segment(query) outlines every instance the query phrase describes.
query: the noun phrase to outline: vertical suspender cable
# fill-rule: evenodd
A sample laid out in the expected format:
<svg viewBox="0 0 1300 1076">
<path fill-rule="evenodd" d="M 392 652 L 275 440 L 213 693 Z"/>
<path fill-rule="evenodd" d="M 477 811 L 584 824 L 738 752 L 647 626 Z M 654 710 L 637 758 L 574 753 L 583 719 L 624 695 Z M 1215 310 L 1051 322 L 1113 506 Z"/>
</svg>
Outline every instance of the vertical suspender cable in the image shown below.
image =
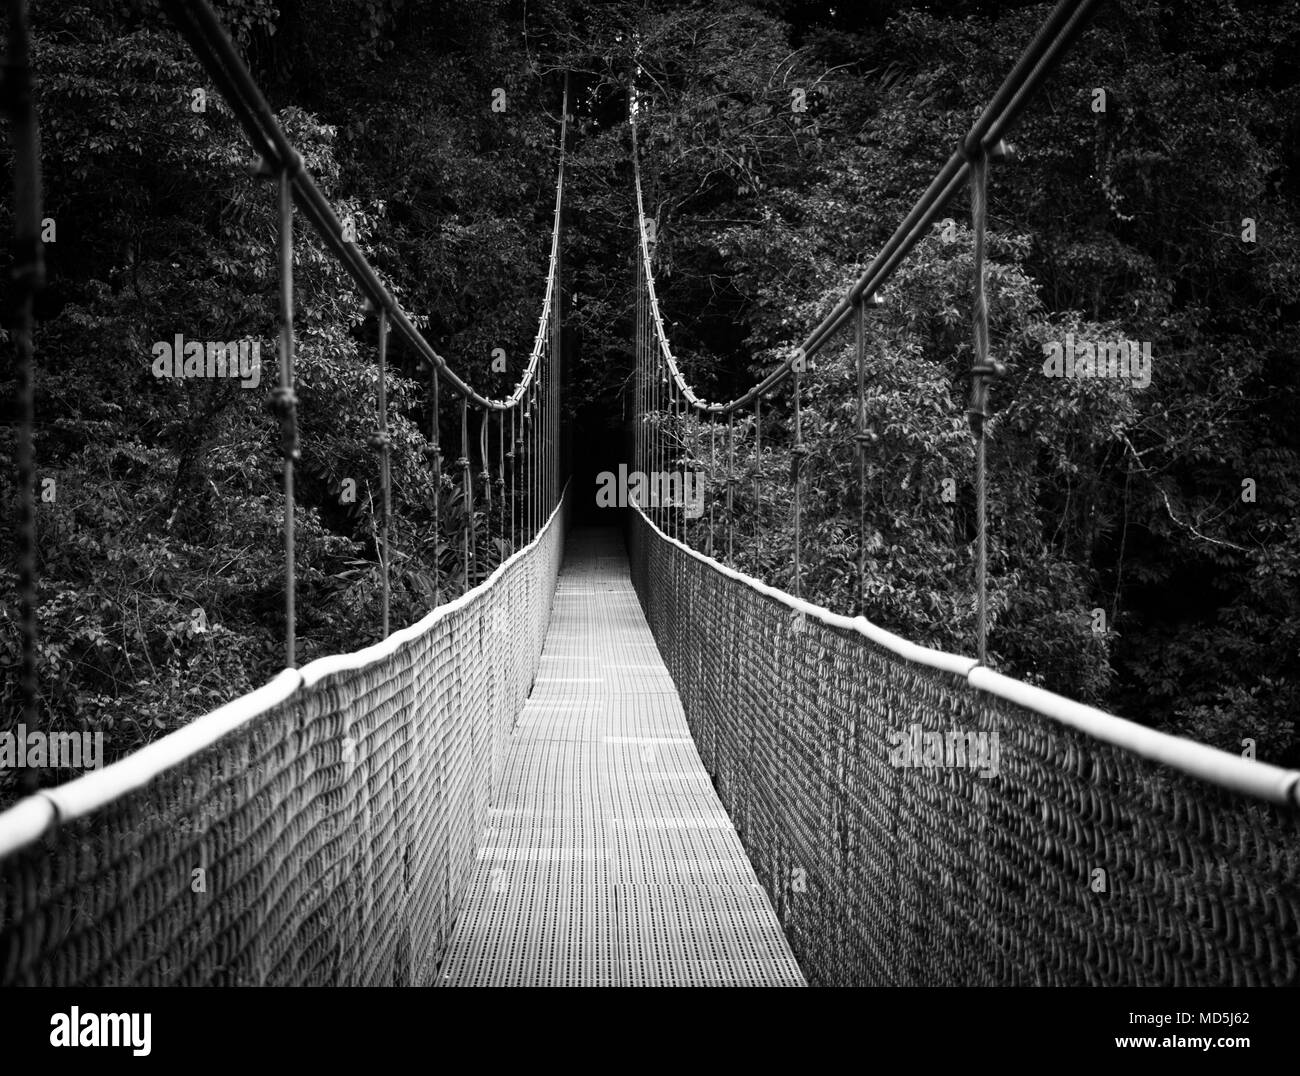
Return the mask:
<svg viewBox="0 0 1300 1076">
<path fill-rule="evenodd" d="M 388 320 L 386 311 L 381 308 L 378 313 L 378 397 L 379 429 L 376 435 L 376 444 L 380 452 L 381 518 L 380 552 L 382 575 L 382 638 L 387 638 L 390 626 L 390 581 L 389 532 L 391 508 L 391 482 L 390 447 L 387 419 L 386 365 Z"/>
<path fill-rule="evenodd" d="M 638 250 L 634 255 L 634 264 L 636 271 L 634 361 L 634 397 L 633 462 L 632 471 L 637 472 L 643 471 L 643 463 L 641 447 L 644 422 L 643 387 L 643 316 L 641 298 L 643 289 L 641 264 Z"/>
<path fill-rule="evenodd" d="M 547 337 L 539 370 L 538 398 L 539 402 L 539 456 L 540 462 L 538 531 L 546 514 L 546 504 L 548 496 L 550 464 L 549 439 L 549 376 L 554 339 L 554 298 L 552 290 L 547 329 Z"/>
<path fill-rule="evenodd" d="M 716 435 L 717 424 L 716 413 L 710 415 L 710 449 L 709 482 L 710 487 L 715 483 L 717 470 Z M 710 488 L 707 545 L 707 553 L 711 558 L 714 554 L 715 500 Z"/>
<path fill-rule="evenodd" d="M 296 398 L 293 386 L 294 370 L 293 224 L 292 169 L 301 168 L 301 158 L 295 153 L 290 166 L 279 168 L 279 269 L 281 326 L 279 386 L 272 392 L 272 405 L 279 421 L 283 462 L 285 555 L 286 668 L 296 665 L 295 553 L 295 533 L 294 464 L 300 457 L 296 419 Z"/>
<path fill-rule="evenodd" d="M 558 330 L 554 337 L 554 342 L 548 359 L 546 388 L 547 394 L 546 419 L 547 445 L 547 486 L 543 504 L 544 517 L 548 514 L 553 502 L 556 473 L 558 462 L 555 451 L 555 403 L 554 399 L 557 368 L 559 360 Z"/>
<path fill-rule="evenodd" d="M 480 459 L 481 466 L 480 475 L 484 489 L 484 504 L 490 536 L 490 528 L 492 508 L 492 499 L 489 442 L 488 435 L 491 412 L 485 408 L 482 416 L 479 437 Z"/>
<path fill-rule="evenodd" d="M 867 505 L 866 466 L 867 448 L 872 436 L 868 431 L 865 398 L 866 374 L 865 370 L 866 350 L 866 315 L 882 304 L 879 294 L 869 293 L 861 296 L 855 302 L 856 427 L 854 438 L 857 450 L 859 505 L 858 527 L 859 531 L 858 568 L 858 613 L 866 616 L 866 533 Z"/>
<path fill-rule="evenodd" d="M 642 387 L 641 368 L 641 348 L 642 318 L 640 299 L 642 287 L 639 257 L 634 256 L 635 279 L 634 316 L 633 426 L 632 472 L 641 471 L 641 391 Z"/>
<path fill-rule="evenodd" d="M 667 448 L 667 416 L 669 375 L 666 358 L 659 354 L 658 361 L 661 367 L 661 372 L 658 380 L 659 388 L 659 399 L 657 403 L 657 457 L 654 487 L 657 491 L 658 515 L 659 526 L 663 528 L 667 523 L 667 507 L 664 486 L 662 479 L 663 473 L 666 469 Z M 657 340 L 655 351 L 659 351 Z"/>
<path fill-rule="evenodd" d="M 510 538 L 510 553 L 515 552 L 519 547 L 516 531 L 516 482 L 519 445 L 516 436 L 518 406 L 510 410 L 510 450 L 506 457 L 507 461 L 507 487 L 509 500 Z"/>
<path fill-rule="evenodd" d="M 643 473 L 647 470 L 647 454 L 646 450 L 648 406 L 647 356 L 645 342 L 644 307 L 643 299 L 644 285 L 640 277 L 641 267 L 638 258 L 639 290 L 637 309 L 639 324 L 637 340 L 639 389 L 638 420 L 638 451 L 637 470 Z M 646 507 L 643 501 L 642 508 Z"/>
<path fill-rule="evenodd" d="M 649 424 L 651 404 L 649 329 L 646 319 L 645 283 L 643 265 L 638 256 L 638 267 L 641 274 L 641 286 L 639 304 L 641 315 L 640 349 L 641 357 L 641 453 L 640 470 L 647 475 L 651 468 L 650 459 L 650 444 L 651 428 Z M 651 507 L 645 496 L 644 484 L 641 491 L 643 496 L 642 506 L 648 513 Z"/>
<path fill-rule="evenodd" d="M 433 567 L 435 602 L 439 601 L 440 573 L 440 510 L 441 488 L 440 407 L 439 379 L 437 366 L 431 363 L 431 397 L 430 444 L 426 451 L 433 473 L 433 501 L 432 505 L 433 523 Z"/>
<path fill-rule="evenodd" d="M 536 514 L 536 473 L 537 463 L 535 446 L 536 438 L 536 407 L 535 384 L 531 382 L 526 392 L 527 410 L 523 413 L 527 427 L 528 453 L 528 492 L 527 497 L 528 525 L 527 534 L 530 542 L 535 532 L 534 525 Z"/>
<path fill-rule="evenodd" d="M 755 522 L 755 546 L 756 566 L 761 565 L 763 519 L 761 509 L 762 419 L 762 398 L 758 396 L 755 400 L 755 468 L 753 482 L 753 487 Z"/>
<path fill-rule="evenodd" d="M 544 396 L 543 409 L 544 468 L 545 478 L 542 499 L 542 519 L 546 517 L 550 504 L 551 491 L 554 475 L 553 432 L 552 428 L 553 416 L 552 398 L 554 365 L 556 356 L 554 326 L 554 318 L 551 324 L 551 335 L 544 372 L 543 391 Z"/>
<path fill-rule="evenodd" d="M 856 384 L 856 426 L 855 441 L 857 449 L 859 506 L 858 583 L 857 608 L 860 615 L 866 616 L 865 592 L 866 586 L 866 444 L 865 373 L 865 300 L 860 298 L 856 305 L 855 332 Z"/>
<path fill-rule="evenodd" d="M 988 386 L 990 380 L 1002 375 L 1002 364 L 989 360 L 988 310 L 986 284 L 987 173 L 990 156 L 1005 156 L 1006 146 L 1000 142 L 989 154 L 979 147 L 970 157 L 972 222 L 974 235 L 973 263 L 974 285 L 973 315 L 974 357 L 970 404 L 967 414 L 975 440 L 975 473 L 977 528 L 976 566 L 977 644 L 978 661 L 983 665 L 987 659 L 987 487 L 985 457 L 985 423 L 988 417 Z"/>
<path fill-rule="evenodd" d="M 520 489 L 520 540 L 521 548 L 531 540 L 531 517 L 532 507 L 531 492 L 532 470 L 530 405 L 531 399 L 531 387 L 525 389 L 518 406 L 520 417 L 519 422 L 521 482 Z"/>
<path fill-rule="evenodd" d="M 457 462 L 462 476 L 463 509 L 465 516 L 462 528 L 464 590 L 468 591 L 472 584 L 472 573 L 471 566 L 473 539 L 473 523 L 474 501 L 468 441 L 468 397 L 462 396 L 461 403 L 461 455 Z"/>
<path fill-rule="evenodd" d="M 537 394 L 537 519 L 533 526 L 538 534 L 542 531 L 542 520 L 546 520 L 546 371 L 550 364 L 550 343 L 547 342 L 546 350 L 542 352 L 542 366 L 538 369 Z"/>
<path fill-rule="evenodd" d="M 672 496 L 674 488 L 672 478 L 678 470 L 678 404 L 676 379 L 672 377 L 670 370 L 668 386 L 668 423 L 666 435 L 667 454 L 665 461 L 662 483 L 670 495 L 668 521 L 670 537 L 678 537 L 678 524 L 681 513 L 680 508 L 675 506 Z"/>
<path fill-rule="evenodd" d="M 533 384 L 532 401 L 533 455 L 534 459 L 532 504 L 533 508 L 532 531 L 534 538 L 540 530 L 541 522 L 541 500 L 540 493 L 542 485 L 544 464 L 541 441 L 542 425 L 542 403 L 540 387 L 540 379 L 543 367 L 539 366 L 538 375 Z M 545 363 L 545 352 L 540 362 Z"/>
<path fill-rule="evenodd" d="M 792 375 L 792 389 L 794 401 L 794 443 L 791 449 L 793 497 L 793 523 L 794 527 L 793 554 L 793 592 L 796 597 L 801 596 L 801 485 L 802 463 L 807 451 L 802 438 L 801 401 L 801 388 L 799 370 L 795 368 Z"/>
<path fill-rule="evenodd" d="M 541 444 L 542 418 L 542 403 L 540 387 L 540 381 L 543 366 L 539 365 L 532 393 L 532 422 L 533 446 L 532 451 L 535 462 L 533 473 L 532 509 L 532 531 L 534 538 L 540 530 L 541 522 L 541 500 L 540 493 L 542 484 L 544 463 Z M 540 363 L 546 362 L 544 351 Z"/>
<path fill-rule="evenodd" d="M 649 480 L 650 500 L 652 507 L 652 518 L 656 524 L 660 523 L 660 488 L 657 478 L 660 465 L 660 451 L 662 428 L 660 418 L 662 386 L 662 374 L 660 370 L 661 357 L 656 339 L 652 334 L 647 343 L 653 361 L 652 388 L 653 398 L 652 402 L 653 424 L 651 428 L 651 455 Z"/>
<path fill-rule="evenodd" d="M 552 376 L 552 447 L 553 459 L 552 482 L 552 510 L 558 502 L 562 486 L 562 414 L 561 407 L 564 365 L 563 326 L 557 332 L 556 360 Z"/>
<path fill-rule="evenodd" d="M 531 383 L 525 394 L 524 407 L 524 421 L 526 428 L 526 448 L 528 465 L 526 502 L 527 512 L 526 540 L 531 541 L 534 533 L 535 503 L 535 479 L 536 465 L 535 442 L 535 393 Z"/>
<path fill-rule="evenodd" d="M 508 537 L 506 515 L 505 484 L 505 447 L 504 436 L 505 412 L 500 412 L 497 417 L 498 433 L 498 445 L 496 483 L 499 512 L 500 551 L 499 562 L 504 560 L 507 554 Z"/>
<path fill-rule="evenodd" d="M 727 538 L 727 563 L 734 564 L 734 506 L 733 502 L 734 476 L 734 413 L 729 411 L 727 426 L 727 461 L 726 484 Z"/>
</svg>

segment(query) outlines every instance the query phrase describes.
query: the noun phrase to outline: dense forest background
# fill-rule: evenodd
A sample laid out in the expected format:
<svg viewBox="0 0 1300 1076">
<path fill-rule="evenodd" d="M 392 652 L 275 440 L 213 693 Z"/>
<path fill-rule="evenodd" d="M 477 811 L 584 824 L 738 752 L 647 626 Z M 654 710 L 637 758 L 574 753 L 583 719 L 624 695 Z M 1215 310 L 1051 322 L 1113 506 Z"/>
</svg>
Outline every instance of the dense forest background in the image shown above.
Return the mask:
<svg viewBox="0 0 1300 1076">
<path fill-rule="evenodd" d="M 439 351 L 481 390 L 502 395 L 517 379 L 536 330 L 546 272 L 563 73 L 574 90 L 564 254 L 569 411 L 581 441 L 623 432 L 630 405 L 634 217 L 627 118 L 629 74 L 636 71 L 660 299 L 676 351 L 704 397 L 732 397 L 790 352 L 865 266 L 942 164 L 1047 13 L 1046 4 L 861 2 L 578 3 L 574 0 L 226 0 L 215 5 L 322 188 Z M 1294 347 L 1300 292 L 1300 3 L 1107 3 L 1015 131 L 1016 157 L 991 173 L 990 298 L 993 349 L 1009 374 L 994 386 L 990 452 L 990 661 L 1003 671 L 1158 727 L 1283 764 L 1300 765 L 1300 374 Z M 283 515 L 275 424 L 259 391 L 226 382 L 159 381 L 151 373 L 154 340 L 255 338 L 276 355 L 275 188 L 250 174 L 251 152 L 233 118 L 154 0 L 36 4 L 34 43 L 45 169 L 45 213 L 56 222 L 37 332 L 37 472 L 58 494 L 39 505 L 42 703 L 54 727 L 104 730 L 111 759 L 268 680 L 281 661 Z M 972 448 L 959 372 L 970 365 L 971 232 L 964 194 L 899 272 L 871 324 L 868 487 L 858 489 L 850 334 L 823 351 L 804 379 L 804 596 L 855 614 L 858 498 L 868 503 L 866 616 L 918 643 L 972 651 Z M 375 642 L 380 623 L 376 557 L 375 319 L 312 234 L 300 227 L 296 271 L 301 463 L 298 512 L 300 662 Z M 430 425 L 426 373 L 397 347 L 392 362 L 394 625 L 410 623 L 457 589 L 462 500 L 450 473 L 436 489 L 423 453 Z M 764 454 L 740 453 L 735 556 L 741 568 L 781 586 L 790 578 L 788 400 L 765 413 Z M 1043 343 L 1074 339 L 1151 341 L 1151 385 L 1044 377 Z M 15 533 L 6 527 L 0 714 L 17 720 Z M 12 348 L 5 349 L 4 514 L 14 520 Z M 454 403 L 440 417 L 447 441 L 459 436 Z M 483 519 L 485 561 L 503 549 Z M 349 476 L 363 492 L 349 505 L 337 494 Z M 206 112 L 190 109 L 196 87 L 209 87 Z M 509 370 L 491 371 L 492 349 L 506 349 Z"/>
</svg>

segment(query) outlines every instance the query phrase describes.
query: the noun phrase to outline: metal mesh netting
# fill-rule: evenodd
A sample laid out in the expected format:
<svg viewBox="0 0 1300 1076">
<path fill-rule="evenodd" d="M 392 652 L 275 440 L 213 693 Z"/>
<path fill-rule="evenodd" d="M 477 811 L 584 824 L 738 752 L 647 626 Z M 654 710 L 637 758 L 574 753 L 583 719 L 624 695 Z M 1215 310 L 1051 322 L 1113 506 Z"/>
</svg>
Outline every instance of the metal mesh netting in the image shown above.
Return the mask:
<svg viewBox="0 0 1300 1076">
<path fill-rule="evenodd" d="M 347 659 L 326 658 L 302 671 L 308 685 L 143 786 L 63 825 L 0 862 L 0 983 L 8 985 L 418 985 L 432 982 L 470 879 L 477 839 L 498 789 L 505 744 L 537 671 L 563 546 L 563 518 L 556 517 L 537 542 L 503 566 L 496 580 L 427 619 L 384 658 L 349 669 Z"/>
<path fill-rule="evenodd" d="M 811 985 L 1279 985 L 1300 982 L 1300 831 L 1294 812 L 1209 785 L 972 687 L 962 677 L 908 661 L 860 634 L 809 617 L 669 542 L 634 509 L 630 537 L 633 580 L 700 751 Z M 894 766 L 903 737 L 917 724 L 923 733 L 997 733 L 997 776 L 981 777 L 972 766 Z"/>
</svg>

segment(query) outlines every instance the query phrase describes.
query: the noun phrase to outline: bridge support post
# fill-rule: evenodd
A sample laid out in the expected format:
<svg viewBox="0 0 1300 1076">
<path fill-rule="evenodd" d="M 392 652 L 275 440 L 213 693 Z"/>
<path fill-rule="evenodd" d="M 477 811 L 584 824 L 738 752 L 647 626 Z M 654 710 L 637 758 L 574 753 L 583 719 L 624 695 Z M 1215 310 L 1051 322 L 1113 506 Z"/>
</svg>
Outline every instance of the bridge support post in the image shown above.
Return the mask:
<svg viewBox="0 0 1300 1076">
<path fill-rule="evenodd" d="M 857 451 L 859 503 L 858 600 L 859 615 L 866 615 L 865 586 L 866 582 L 866 541 L 867 519 L 866 494 L 866 461 L 868 444 L 878 440 L 878 435 L 867 430 L 865 399 L 866 315 L 880 308 L 882 300 L 878 294 L 860 295 L 856 300 L 855 335 L 856 389 L 856 425 L 855 442 Z"/>
<path fill-rule="evenodd" d="M 295 590 L 296 585 L 294 464 L 300 459 L 294 385 L 293 199 L 292 192 L 293 177 L 303 164 L 296 151 L 289 162 L 278 170 L 279 200 L 280 355 L 280 380 L 271 397 L 271 405 L 280 425 L 280 447 L 283 460 L 283 482 L 285 502 L 285 555 L 286 667 L 291 668 L 296 665 L 296 623 Z"/>
<path fill-rule="evenodd" d="M 981 145 L 967 155 L 970 164 L 972 225 L 974 234 L 974 296 L 973 305 L 974 363 L 970 369 L 971 393 L 967 414 L 975 442 L 975 481 L 977 504 L 976 595 L 977 613 L 977 651 L 979 663 L 985 664 L 987 657 L 987 523 L 986 422 L 988 418 L 988 387 L 991 380 L 1001 377 L 1005 371 L 1003 364 L 989 359 L 988 314 L 986 282 L 987 175 L 989 161 L 1009 156 L 1009 147 L 1000 140 L 993 149 L 987 150 Z"/>
<path fill-rule="evenodd" d="M 379 552 L 381 571 L 381 640 L 388 637 L 390 625 L 389 523 L 391 511 L 390 476 L 390 441 L 387 422 L 386 364 L 388 319 L 386 310 L 378 307 L 378 375 L 377 396 L 378 428 L 370 438 L 369 445 L 380 454 L 381 512 L 379 542 Z M 375 309 L 374 303 L 367 301 L 367 308 Z"/>
</svg>

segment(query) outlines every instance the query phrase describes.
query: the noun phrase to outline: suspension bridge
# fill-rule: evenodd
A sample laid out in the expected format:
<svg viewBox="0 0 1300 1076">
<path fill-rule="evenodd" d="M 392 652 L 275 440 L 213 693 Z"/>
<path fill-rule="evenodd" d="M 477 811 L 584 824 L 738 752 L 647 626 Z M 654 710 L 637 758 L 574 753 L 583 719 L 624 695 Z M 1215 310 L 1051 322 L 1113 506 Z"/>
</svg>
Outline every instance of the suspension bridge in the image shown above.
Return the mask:
<svg viewBox="0 0 1300 1076">
<path fill-rule="evenodd" d="M 989 173 L 1006 152 L 1005 136 L 1087 22 L 1089 0 L 1060 0 L 968 133 L 865 272 L 787 360 L 735 400 L 702 400 L 677 362 L 661 315 L 642 191 L 637 108 L 629 118 L 635 210 L 632 465 L 648 474 L 706 461 L 726 491 L 726 506 L 689 528 L 682 503 L 634 502 L 623 531 L 574 529 L 565 427 L 561 343 L 567 86 L 562 111 L 551 253 L 537 335 L 524 375 L 506 399 L 480 394 L 430 345 L 346 233 L 212 12 L 202 0 L 169 0 L 164 6 L 243 126 L 279 204 L 280 368 L 272 399 L 280 433 L 285 505 L 285 669 L 269 683 L 101 770 L 28 796 L 0 816 L 0 983 L 34 985 L 1294 985 L 1300 978 L 1300 774 L 1158 732 L 997 673 L 987 663 L 984 425 L 1000 366 L 990 355 L 984 259 Z M 885 284 L 962 188 L 971 192 L 975 272 L 970 406 L 979 522 L 973 587 L 980 615 L 974 658 L 932 650 L 801 598 L 801 382 L 804 364 L 847 327 L 856 342 L 859 475 L 868 458 L 863 352 Z M 359 651 L 295 665 L 294 466 L 298 456 L 293 280 L 295 219 L 306 222 L 371 304 L 378 326 L 375 448 L 382 480 L 383 641 Z M 469 505 L 460 541 L 464 593 L 396 632 L 389 623 L 387 346 L 392 333 L 427 364 L 431 408 L 429 468 L 442 474 L 440 391 L 458 402 L 459 453 L 450 469 Z M 13 4 L 7 94 L 14 144 L 20 447 L 24 720 L 38 728 L 31 300 L 41 283 L 39 154 L 21 4 Z M 736 454 L 763 454 L 762 407 L 780 392 L 791 402 L 792 594 L 734 569 Z M 476 528 L 490 525 L 508 539 L 496 562 Z M 856 609 L 870 567 L 861 546 Z"/>
</svg>

